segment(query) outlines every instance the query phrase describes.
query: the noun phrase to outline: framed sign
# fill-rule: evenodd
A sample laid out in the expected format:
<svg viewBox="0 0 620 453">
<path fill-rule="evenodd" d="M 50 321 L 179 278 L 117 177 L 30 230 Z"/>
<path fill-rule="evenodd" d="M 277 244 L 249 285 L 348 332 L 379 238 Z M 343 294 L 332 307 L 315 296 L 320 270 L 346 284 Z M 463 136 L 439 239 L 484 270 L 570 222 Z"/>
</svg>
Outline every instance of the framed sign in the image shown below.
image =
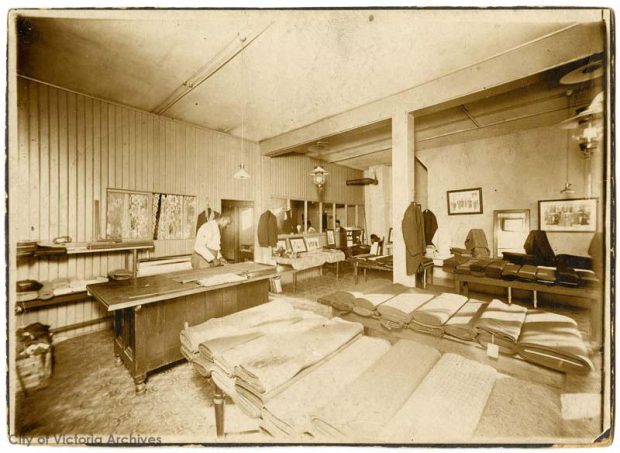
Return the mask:
<svg viewBox="0 0 620 453">
<path fill-rule="evenodd" d="M 312 237 L 305 237 L 306 245 L 308 251 L 317 250 L 321 248 L 320 245 L 320 240 L 318 236 L 314 236 Z"/>
<path fill-rule="evenodd" d="M 598 200 L 594 198 L 576 199 L 542 200 L 538 201 L 539 211 L 539 229 L 543 231 L 558 232 L 595 232 L 597 220 L 597 204 Z"/>
<path fill-rule="evenodd" d="M 296 253 L 305 252 L 307 251 L 305 242 L 303 237 L 299 237 L 297 238 L 290 238 L 289 241 L 292 251 Z"/>
<path fill-rule="evenodd" d="M 332 229 L 327 229 L 326 232 L 327 241 L 327 245 L 332 246 L 330 245 L 335 245 L 335 241 L 334 230 Z"/>
<path fill-rule="evenodd" d="M 460 215 L 483 214 L 482 193 L 481 188 L 472 188 L 470 189 L 466 189 L 447 191 L 447 195 L 448 215 Z"/>
</svg>

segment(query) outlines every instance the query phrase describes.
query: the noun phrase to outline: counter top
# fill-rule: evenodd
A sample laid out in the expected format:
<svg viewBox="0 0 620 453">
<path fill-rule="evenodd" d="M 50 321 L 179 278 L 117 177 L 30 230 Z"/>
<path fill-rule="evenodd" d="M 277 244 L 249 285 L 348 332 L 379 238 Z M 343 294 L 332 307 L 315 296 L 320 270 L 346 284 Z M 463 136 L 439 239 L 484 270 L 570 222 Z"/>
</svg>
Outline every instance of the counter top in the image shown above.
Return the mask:
<svg viewBox="0 0 620 453">
<path fill-rule="evenodd" d="M 111 281 L 87 286 L 88 292 L 106 307 L 108 311 L 112 311 L 179 297 L 205 292 L 265 279 L 278 275 L 275 267 L 251 262 L 244 262 L 205 269 L 181 271 L 171 273 L 142 277 L 121 281 Z M 198 284 L 197 280 L 227 273 L 237 274 L 247 276 L 247 279 L 243 281 L 227 283 L 205 287 Z"/>
</svg>

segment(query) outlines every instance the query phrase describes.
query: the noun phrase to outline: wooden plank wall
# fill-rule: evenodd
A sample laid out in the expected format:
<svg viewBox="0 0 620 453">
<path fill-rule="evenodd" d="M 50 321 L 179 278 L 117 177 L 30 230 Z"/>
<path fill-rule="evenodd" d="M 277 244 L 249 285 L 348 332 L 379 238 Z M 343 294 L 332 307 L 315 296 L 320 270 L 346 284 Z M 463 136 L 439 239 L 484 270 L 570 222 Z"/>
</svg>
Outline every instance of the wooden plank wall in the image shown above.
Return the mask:
<svg viewBox="0 0 620 453">
<path fill-rule="evenodd" d="M 244 163 L 250 175 L 259 172 L 259 152 L 257 143 L 246 142 L 242 151 L 241 140 L 231 136 L 92 98 L 18 77 L 18 145 L 10 162 L 9 212 L 14 234 L 10 239 L 10 250 L 14 252 L 16 240 L 46 240 L 65 235 L 71 236 L 74 241 L 94 241 L 94 200 L 100 200 L 101 233 L 105 235 L 106 215 L 106 188 L 114 188 L 196 195 L 201 210 L 208 199 L 213 207 L 219 210 L 221 199 L 255 200 L 257 178 L 241 181 L 231 178 L 239 164 Z M 59 277 L 90 278 L 124 266 L 123 253 L 110 254 L 81 255 L 62 260 L 45 259 L 19 260 L 12 284 L 18 279 L 50 280 Z M 96 303 L 89 301 L 39 310 L 18 317 L 18 327 L 36 320 L 60 327 L 100 317 L 104 314 Z M 153 256 L 190 253 L 194 240 L 157 240 Z M 78 333 L 105 327 L 105 323 L 80 329 Z"/>
<path fill-rule="evenodd" d="M 94 201 L 100 201 L 101 235 L 105 235 L 106 215 L 106 188 L 112 188 L 196 195 L 200 211 L 208 203 L 219 211 L 222 199 L 255 201 L 255 226 L 271 195 L 301 199 L 316 199 L 316 190 L 308 174 L 318 162 L 302 156 L 295 156 L 261 160 L 258 144 L 238 139 L 229 135 L 96 99 L 18 77 L 17 91 L 18 113 L 17 149 L 9 149 L 9 179 L 10 251 L 14 251 L 17 240 L 46 240 L 68 234 L 75 241 L 94 241 Z M 60 277 L 90 278 L 125 265 L 123 254 L 80 255 L 61 260 L 46 259 L 18 261 L 16 269 L 11 269 L 9 283 L 14 288 L 15 281 L 28 278 L 48 280 Z M 18 316 L 17 327 L 37 321 L 60 327 L 100 318 L 106 314 L 96 302 L 86 301 L 38 310 Z M 363 188 L 346 186 L 346 179 L 363 177 L 362 172 L 337 165 L 325 165 L 330 173 L 324 200 L 350 204 L 363 204 Z M 190 240 L 158 240 L 150 257 L 190 253 L 194 242 Z M 105 328 L 110 322 L 102 322 L 62 334 L 68 336 Z M 234 180 L 232 176 L 242 162 L 252 178 L 244 181 Z"/>
</svg>

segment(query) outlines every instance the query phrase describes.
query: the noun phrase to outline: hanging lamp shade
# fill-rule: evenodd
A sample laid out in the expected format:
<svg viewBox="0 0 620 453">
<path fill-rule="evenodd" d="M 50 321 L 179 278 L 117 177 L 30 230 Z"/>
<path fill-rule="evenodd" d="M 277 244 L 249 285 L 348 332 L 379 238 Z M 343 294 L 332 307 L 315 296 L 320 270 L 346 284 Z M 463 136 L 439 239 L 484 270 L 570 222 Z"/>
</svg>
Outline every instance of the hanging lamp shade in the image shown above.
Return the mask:
<svg viewBox="0 0 620 453">
<path fill-rule="evenodd" d="M 575 193 L 575 191 L 572 187 L 572 184 L 568 182 L 566 182 L 564 187 L 560 192 L 561 194 L 570 195 Z"/>
<path fill-rule="evenodd" d="M 580 67 L 566 74 L 560 79 L 560 83 L 564 85 L 568 85 L 581 83 L 589 81 L 603 76 L 603 66 L 602 61 L 594 61 Z"/>
<path fill-rule="evenodd" d="M 244 164 L 240 164 L 238 169 L 233 176 L 236 179 L 241 180 L 245 180 L 250 179 L 250 174 L 246 171 L 245 166 Z"/>
</svg>

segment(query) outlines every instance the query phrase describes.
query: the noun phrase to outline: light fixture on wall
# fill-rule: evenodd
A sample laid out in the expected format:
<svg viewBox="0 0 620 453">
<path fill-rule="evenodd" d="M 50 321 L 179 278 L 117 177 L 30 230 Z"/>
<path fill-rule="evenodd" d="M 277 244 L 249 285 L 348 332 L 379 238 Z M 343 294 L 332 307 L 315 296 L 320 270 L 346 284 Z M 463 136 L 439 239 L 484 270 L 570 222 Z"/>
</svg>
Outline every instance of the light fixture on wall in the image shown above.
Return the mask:
<svg viewBox="0 0 620 453">
<path fill-rule="evenodd" d="M 245 180 L 250 179 L 250 174 L 246 171 L 245 166 L 244 164 L 240 164 L 238 169 L 233 176 L 235 180 L 236 179 L 241 180 Z"/>
<path fill-rule="evenodd" d="M 317 190 L 319 193 L 323 191 L 326 180 L 326 175 L 330 174 L 323 168 L 318 164 L 310 174 L 313 178 L 313 182 L 317 188 Z"/>
</svg>

